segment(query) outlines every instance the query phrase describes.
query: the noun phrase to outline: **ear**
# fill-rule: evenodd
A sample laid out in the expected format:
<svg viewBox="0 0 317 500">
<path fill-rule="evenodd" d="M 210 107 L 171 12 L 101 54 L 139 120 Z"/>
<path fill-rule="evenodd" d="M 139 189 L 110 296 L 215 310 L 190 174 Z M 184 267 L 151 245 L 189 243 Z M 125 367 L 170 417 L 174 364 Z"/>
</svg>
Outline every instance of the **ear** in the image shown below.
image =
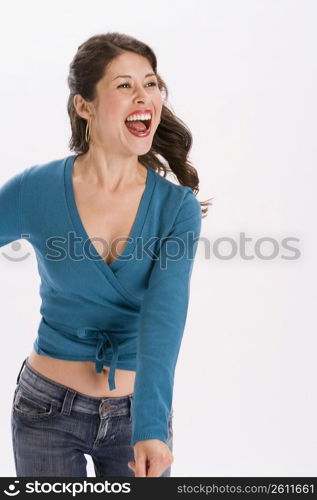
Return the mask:
<svg viewBox="0 0 317 500">
<path fill-rule="evenodd" d="M 79 116 L 84 119 L 87 120 L 91 117 L 91 113 L 87 102 L 80 94 L 76 94 L 73 98 L 73 104 L 76 111 Z"/>
</svg>

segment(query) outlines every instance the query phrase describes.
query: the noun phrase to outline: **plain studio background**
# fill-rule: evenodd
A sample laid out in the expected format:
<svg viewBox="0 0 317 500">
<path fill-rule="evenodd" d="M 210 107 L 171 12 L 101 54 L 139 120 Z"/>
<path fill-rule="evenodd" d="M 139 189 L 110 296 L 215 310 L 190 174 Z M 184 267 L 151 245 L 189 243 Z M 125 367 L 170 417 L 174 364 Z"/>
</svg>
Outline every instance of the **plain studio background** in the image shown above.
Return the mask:
<svg viewBox="0 0 317 500">
<path fill-rule="evenodd" d="M 190 128 L 194 140 L 190 158 L 198 170 L 201 184 L 198 200 L 214 198 L 208 217 L 204 220 L 191 285 L 191 301 L 176 373 L 174 393 L 174 453 L 173 476 L 315 476 L 317 469 L 317 402 L 316 391 L 317 361 L 315 276 L 316 272 L 316 86 L 316 28 L 317 4 L 313 1 L 200 0 L 164 2 L 126 1 L 115 2 L 74 0 L 50 2 L 2 0 L 0 20 L 1 82 L 1 134 L 2 154 L 0 184 L 27 167 L 69 155 L 70 126 L 66 108 L 68 66 L 80 43 L 95 34 L 110 31 L 124 32 L 147 42 L 157 54 L 159 71 L 170 88 L 169 105 Z M 21 363 L 31 350 L 40 318 L 39 278 L 34 250 L 26 240 L 19 240 L 0 249 L 1 351 L 0 475 L 15 476 L 10 426 L 10 414 L 16 379 Z M 94 476 L 92 461 L 88 457 L 88 476 Z M 287 244 L 296 250 L 287 249 L 284 238 L 295 238 Z M 243 249 L 243 237 L 248 238 Z"/>
</svg>

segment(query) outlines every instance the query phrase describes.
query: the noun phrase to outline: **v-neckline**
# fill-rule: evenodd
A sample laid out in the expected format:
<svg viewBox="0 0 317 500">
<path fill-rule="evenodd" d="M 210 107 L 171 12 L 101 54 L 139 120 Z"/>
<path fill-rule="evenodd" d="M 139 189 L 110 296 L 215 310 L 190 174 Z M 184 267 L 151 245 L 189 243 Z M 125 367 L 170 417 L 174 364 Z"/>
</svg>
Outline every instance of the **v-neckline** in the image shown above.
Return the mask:
<svg viewBox="0 0 317 500">
<path fill-rule="evenodd" d="M 125 259 L 126 256 L 131 255 L 135 247 L 136 241 L 136 237 L 141 236 L 142 229 L 148 212 L 148 209 L 155 182 L 155 173 L 151 168 L 147 167 L 147 173 L 145 187 L 140 200 L 136 216 L 134 221 L 124 249 L 116 259 L 110 263 L 106 262 L 99 253 L 92 242 L 84 226 L 78 210 L 75 195 L 73 181 L 73 169 L 76 158 L 81 154 L 75 154 L 66 158 L 64 172 L 65 192 L 69 213 L 71 218 L 72 224 L 75 229 L 77 234 L 83 239 L 82 246 L 86 243 L 90 256 L 92 255 L 94 261 L 104 273 L 115 272 L 132 258 Z"/>
</svg>

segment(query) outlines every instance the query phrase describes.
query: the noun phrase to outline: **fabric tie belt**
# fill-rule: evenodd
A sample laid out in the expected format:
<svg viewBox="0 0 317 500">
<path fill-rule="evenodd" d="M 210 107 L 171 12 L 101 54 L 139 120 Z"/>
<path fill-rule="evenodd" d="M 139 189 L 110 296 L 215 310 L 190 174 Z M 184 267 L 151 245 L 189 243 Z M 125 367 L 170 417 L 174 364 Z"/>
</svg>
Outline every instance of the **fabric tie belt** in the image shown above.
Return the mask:
<svg viewBox="0 0 317 500">
<path fill-rule="evenodd" d="M 118 357 L 118 343 L 114 335 L 110 335 L 106 330 L 99 329 L 95 327 L 87 326 L 83 327 L 79 327 L 77 330 L 77 334 L 80 338 L 85 339 L 97 339 L 96 352 L 95 350 L 96 366 L 96 372 L 101 374 L 105 362 L 106 350 L 107 347 L 111 346 L 113 353 L 110 366 L 110 370 L 109 374 L 108 379 L 110 390 L 115 389 L 115 371 L 117 363 Z"/>
<path fill-rule="evenodd" d="M 101 327 L 91 326 L 70 327 L 70 326 L 42 317 L 41 321 L 44 329 L 47 327 L 56 330 L 56 332 L 62 332 L 63 336 L 68 337 L 71 341 L 75 342 L 79 339 L 90 344 L 96 345 L 94 355 L 96 362 L 96 372 L 101 373 L 105 364 L 108 365 L 109 355 L 107 360 L 106 354 L 107 348 L 111 346 L 112 352 L 112 356 L 110 364 L 110 370 L 108 380 L 110 390 L 115 389 L 115 371 L 119 356 L 119 348 L 130 351 L 130 342 L 134 342 L 133 338 L 127 338 L 126 333 L 118 331 L 110 331 Z M 46 347 L 41 348 L 49 352 L 52 350 L 50 346 Z"/>
</svg>

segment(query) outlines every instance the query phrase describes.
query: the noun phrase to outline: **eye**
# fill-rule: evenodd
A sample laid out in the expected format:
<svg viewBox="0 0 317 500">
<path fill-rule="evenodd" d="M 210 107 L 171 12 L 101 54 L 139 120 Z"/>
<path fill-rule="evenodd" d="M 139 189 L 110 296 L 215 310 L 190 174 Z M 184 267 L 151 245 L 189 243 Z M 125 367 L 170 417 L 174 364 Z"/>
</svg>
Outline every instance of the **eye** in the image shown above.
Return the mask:
<svg viewBox="0 0 317 500">
<path fill-rule="evenodd" d="M 118 88 L 120 88 L 126 85 L 131 85 L 128 83 L 124 83 L 118 86 Z M 150 84 L 154 84 L 151 86 L 157 86 L 157 83 L 153 81 L 151 82 L 149 82 L 148 85 Z"/>
</svg>

